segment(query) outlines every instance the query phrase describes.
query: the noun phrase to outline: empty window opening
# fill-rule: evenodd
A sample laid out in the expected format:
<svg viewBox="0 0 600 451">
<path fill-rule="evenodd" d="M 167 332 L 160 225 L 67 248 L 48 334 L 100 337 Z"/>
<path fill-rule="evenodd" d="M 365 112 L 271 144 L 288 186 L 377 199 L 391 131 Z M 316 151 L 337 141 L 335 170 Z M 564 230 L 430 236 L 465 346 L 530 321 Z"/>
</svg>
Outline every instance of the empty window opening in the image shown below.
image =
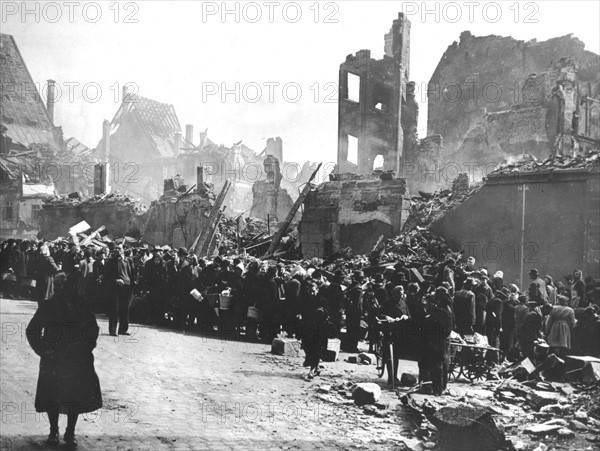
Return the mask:
<svg viewBox="0 0 600 451">
<path fill-rule="evenodd" d="M 373 170 L 383 170 L 384 166 L 384 157 L 380 154 L 376 156 L 373 163 Z"/>
<path fill-rule="evenodd" d="M 348 72 L 347 77 L 348 99 L 355 102 L 360 102 L 360 77 L 357 75 Z"/>
<path fill-rule="evenodd" d="M 377 84 L 373 86 L 373 91 L 372 100 L 374 108 L 384 112 L 390 112 L 391 99 L 392 93 L 391 89 L 385 86 Z"/>
<path fill-rule="evenodd" d="M 358 164 L 358 138 L 351 135 L 348 135 L 348 148 L 347 161 L 356 165 Z"/>
</svg>

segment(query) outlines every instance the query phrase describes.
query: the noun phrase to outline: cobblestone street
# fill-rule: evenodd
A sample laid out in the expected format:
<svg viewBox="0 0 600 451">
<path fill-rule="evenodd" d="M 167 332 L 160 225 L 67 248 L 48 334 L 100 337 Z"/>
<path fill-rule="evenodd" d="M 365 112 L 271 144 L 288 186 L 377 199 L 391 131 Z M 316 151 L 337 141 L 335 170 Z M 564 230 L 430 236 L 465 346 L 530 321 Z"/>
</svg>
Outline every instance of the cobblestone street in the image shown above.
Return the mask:
<svg viewBox="0 0 600 451">
<path fill-rule="evenodd" d="M 307 370 L 302 367 L 302 359 L 274 356 L 267 345 L 194 335 L 151 327 L 131 325 L 131 336 L 112 337 L 108 335 L 106 318 L 99 316 L 101 333 L 95 353 L 97 371 L 101 383 L 104 407 L 100 410 L 80 417 L 76 431 L 80 449 L 390 449 L 399 444 L 395 438 L 402 432 L 394 408 L 398 403 L 397 396 L 376 377 L 375 367 L 345 363 L 343 354 L 337 363 L 326 363 L 322 376 L 312 381 L 303 380 Z M 48 426 L 45 415 L 35 414 L 34 403 L 39 360 L 27 343 L 25 329 L 37 306 L 33 302 L 1 299 L 2 333 L 1 376 L 2 449 L 44 449 Z M 360 409 L 350 405 L 340 406 L 322 401 L 317 393 L 319 385 L 337 383 L 345 380 L 378 382 L 383 387 L 382 402 L 391 403 L 387 419 L 364 415 Z M 403 362 L 400 371 L 415 371 L 415 362 Z M 65 428 L 66 417 L 60 416 L 61 436 Z"/>
</svg>

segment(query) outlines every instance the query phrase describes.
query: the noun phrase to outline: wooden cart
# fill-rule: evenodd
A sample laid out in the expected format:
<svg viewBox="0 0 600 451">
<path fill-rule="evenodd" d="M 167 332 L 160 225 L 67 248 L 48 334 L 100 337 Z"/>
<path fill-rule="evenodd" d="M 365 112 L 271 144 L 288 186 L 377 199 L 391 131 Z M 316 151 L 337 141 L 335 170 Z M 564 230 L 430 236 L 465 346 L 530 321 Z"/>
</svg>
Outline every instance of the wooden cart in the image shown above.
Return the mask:
<svg viewBox="0 0 600 451">
<path fill-rule="evenodd" d="M 488 377 L 492 368 L 495 366 L 490 354 L 494 352 L 499 354 L 501 351 L 497 348 L 486 346 L 481 346 L 470 344 L 464 344 L 451 342 L 451 349 L 450 362 L 448 370 L 448 378 L 456 380 L 462 375 L 471 382 L 483 379 Z"/>
</svg>

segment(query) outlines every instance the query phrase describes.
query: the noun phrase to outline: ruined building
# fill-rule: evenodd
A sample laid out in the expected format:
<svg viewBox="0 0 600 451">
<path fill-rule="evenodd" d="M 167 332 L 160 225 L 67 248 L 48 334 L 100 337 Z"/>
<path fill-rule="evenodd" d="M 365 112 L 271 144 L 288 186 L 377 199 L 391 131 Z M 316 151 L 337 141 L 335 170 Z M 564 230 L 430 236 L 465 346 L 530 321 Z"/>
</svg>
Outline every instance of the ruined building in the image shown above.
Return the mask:
<svg viewBox="0 0 600 451">
<path fill-rule="evenodd" d="M 351 172 L 362 174 L 369 174 L 375 169 L 399 171 L 405 139 L 416 132 L 418 108 L 413 95 L 413 85 L 409 84 L 410 52 L 410 21 L 400 12 L 389 33 L 385 35 L 385 55 L 380 61 L 370 57 L 370 50 L 361 50 L 354 55 L 348 55 L 345 62 L 340 65 L 339 79 L 338 132 L 338 173 Z"/>
<path fill-rule="evenodd" d="M 361 50 L 354 55 L 349 55 L 340 67 L 339 78 L 338 134 L 338 159 L 336 171 L 331 180 L 309 193 L 304 202 L 304 210 L 299 227 L 302 253 L 305 258 L 327 257 L 340 250 L 350 246 L 355 253 L 369 252 L 382 235 L 386 238 L 398 234 L 407 216 L 406 184 L 404 179 L 394 177 L 399 176 L 404 146 L 416 138 L 418 108 L 414 98 L 414 84 L 409 83 L 410 23 L 400 12 L 385 39 L 385 54 L 382 60 L 371 59 L 369 50 Z"/>
<path fill-rule="evenodd" d="M 43 199 L 54 195 L 55 191 L 68 192 L 75 190 L 87 191 L 88 184 L 84 179 L 81 169 L 88 155 L 83 150 L 88 148 L 74 138 L 64 141 L 62 128 L 54 125 L 54 112 L 58 98 L 56 94 L 56 82 L 49 79 L 40 94 L 12 35 L 0 34 L 0 80 L 1 92 L 0 111 L 1 115 L 0 158 L 0 231 L 2 236 L 29 237 L 39 230 L 39 215 Z M 44 92 L 48 100 L 45 104 L 42 98 Z"/>
<path fill-rule="evenodd" d="M 265 220 L 277 222 L 284 221 L 287 215 L 293 206 L 293 202 L 288 190 L 281 185 L 284 180 L 281 165 L 283 161 L 283 150 L 281 138 L 277 137 L 276 139 L 270 138 L 267 140 L 266 147 L 260 155 L 266 156 L 263 163 L 265 179 L 254 182 L 252 187 L 253 199 L 250 214 L 253 217 Z M 288 181 L 288 186 L 291 185 Z"/>
<path fill-rule="evenodd" d="M 408 215 L 409 202 L 404 198 L 407 193 L 404 179 L 391 177 L 389 173 L 377 176 L 345 173 L 333 176 L 334 180 L 324 183 L 309 193 L 304 203 L 304 211 L 299 228 L 303 258 L 327 257 L 340 250 L 349 247 L 357 254 L 368 253 L 382 235 L 387 238 L 398 235 Z"/>
<path fill-rule="evenodd" d="M 209 215 L 214 204 L 215 196 L 211 187 L 203 182 L 201 173 L 198 172 L 199 176 L 196 182 L 196 188 L 178 183 L 177 179 L 169 179 L 165 180 L 163 196 L 152 202 L 148 211 L 148 216 L 143 235 L 146 241 L 156 244 L 167 244 L 175 248 L 183 247 L 190 248 L 202 229 L 207 227 L 209 223 Z"/>
<path fill-rule="evenodd" d="M 541 274 L 552 274 L 556 280 L 562 280 L 576 268 L 595 278 L 600 277 L 600 155 L 597 149 L 576 157 L 557 157 L 538 162 L 526 160 L 502 166 L 488 176 L 483 186 L 463 202 L 443 214 L 430 225 L 431 230 L 465 252 L 465 257 L 473 256 L 493 274 L 497 269 L 504 271 L 505 280 L 517 280 L 522 289 L 527 289 L 527 273 L 532 268 L 537 268 Z"/>
<path fill-rule="evenodd" d="M 503 160 L 522 154 L 530 154 L 543 159 L 555 153 L 568 154 L 599 142 L 600 101 L 600 62 L 598 55 L 585 50 L 583 42 L 571 35 L 551 39 L 541 42 L 534 40 L 526 42 L 496 35 L 477 37 L 465 30 L 459 40 L 448 47 L 431 78 L 428 88 L 428 135 L 440 134 L 443 138 L 443 149 L 438 161 L 439 165 L 455 163 L 465 168 L 474 164 L 488 167 L 488 171 Z M 438 156 L 432 155 L 430 159 L 433 163 Z"/>
<path fill-rule="evenodd" d="M 181 127 L 173 106 L 131 93 L 124 88 L 121 105 L 110 123 L 106 120 L 103 125 L 103 135 L 96 149 L 97 159 L 108 163 L 109 178 L 112 190 L 142 199 L 148 204 L 162 194 L 162 180 L 175 174 L 177 157 L 181 141 Z"/>
</svg>

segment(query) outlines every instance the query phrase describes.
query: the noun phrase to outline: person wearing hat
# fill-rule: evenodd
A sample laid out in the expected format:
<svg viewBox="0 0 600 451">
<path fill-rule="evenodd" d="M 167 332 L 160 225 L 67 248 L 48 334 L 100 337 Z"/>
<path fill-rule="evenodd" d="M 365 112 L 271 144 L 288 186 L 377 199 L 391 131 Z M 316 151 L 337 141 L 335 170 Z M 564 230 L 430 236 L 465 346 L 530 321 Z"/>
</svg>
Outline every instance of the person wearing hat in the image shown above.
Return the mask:
<svg viewBox="0 0 600 451">
<path fill-rule="evenodd" d="M 343 348 L 348 352 L 359 352 L 358 348 L 358 344 L 361 338 L 361 321 L 363 310 L 362 302 L 364 292 L 363 288 L 364 278 L 364 273 L 361 271 L 355 271 L 352 275 L 350 284 L 345 292 L 346 329 L 347 330 L 345 339 L 343 343 Z"/>
<path fill-rule="evenodd" d="M 449 258 L 444 264 L 442 271 L 442 278 L 439 285 L 441 285 L 446 281 L 449 285 L 448 293 L 451 297 L 454 295 L 456 286 L 455 281 L 455 274 L 456 260 L 453 258 Z"/>
<path fill-rule="evenodd" d="M 536 269 L 531 269 L 529 272 L 529 276 L 531 280 L 529 292 L 529 296 L 530 302 L 535 302 L 542 305 L 548 302 L 548 294 L 546 284 L 543 279 L 539 278 L 539 271 Z"/>
<path fill-rule="evenodd" d="M 388 362 L 387 373 L 388 371 L 388 384 L 395 385 L 401 384 L 397 377 L 399 360 L 401 356 L 405 359 L 406 355 L 405 339 L 407 334 L 406 323 L 409 318 L 409 311 L 405 299 L 404 288 L 400 285 L 394 287 L 391 297 L 381 306 L 380 316 L 385 316 L 387 323 L 384 327 L 389 327 L 391 332 L 393 355 L 393 361 Z"/>
<path fill-rule="evenodd" d="M 500 334 L 502 331 L 502 320 L 503 302 L 501 298 L 504 294 L 498 291 L 498 295 L 493 297 L 486 305 L 486 334 L 489 346 L 499 348 L 500 344 Z M 494 353 L 494 363 L 498 363 L 499 359 L 498 352 Z"/>
<path fill-rule="evenodd" d="M 338 338 L 340 333 L 343 314 L 344 294 L 342 288 L 342 284 L 345 277 L 343 271 L 339 269 L 335 271 L 332 282 L 326 287 L 324 292 L 328 311 L 336 331 L 333 338 Z"/>
<path fill-rule="evenodd" d="M 476 322 L 476 298 L 473 291 L 474 283 L 472 279 L 467 279 L 464 283 L 462 289 L 457 292 L 454 297 L 453 308 L 456 324 L 456 331 L 462 336 L 475 334 L 473 329 Z"/>
<path fill-rule="evenodd" d="M 544 306 L 537 306 L 527 314 L 523 322 L 519 336 L 519 346 L 524 358 L 529 358 L 534 365 L 537 365 L 537 356 L 535 350 L 535 342 L 543 337 L 544 328 L 543 327 L 545 317 L 549 314 L 553 307 L 546 303 Z"/>
<path fill-rule="evenodd" d="M 423 320 L 422 337 L 423 344 L 419 362 L 420 373 L 419 378 L 421 382 L 431 382 L 431 388 L 434 395 L 441 395 L 446 390 L 448 379 L 448 371 L 450 360 L 450 335 L 453 327 L 452 300 L 446 288 L 439 286 L 430 301 L 427 314 Z"/>
<path fill-rule="evenodd" d="M 506 356 L 510 355 L 514 346 L 516 331 L 516 298 L 511 296 L 509 289 L 504 287 L 496 294 L 501 298 L 503 303 L 502 312 L 502 330 L 500 336 L 500 348 Z"/>
</svg>

